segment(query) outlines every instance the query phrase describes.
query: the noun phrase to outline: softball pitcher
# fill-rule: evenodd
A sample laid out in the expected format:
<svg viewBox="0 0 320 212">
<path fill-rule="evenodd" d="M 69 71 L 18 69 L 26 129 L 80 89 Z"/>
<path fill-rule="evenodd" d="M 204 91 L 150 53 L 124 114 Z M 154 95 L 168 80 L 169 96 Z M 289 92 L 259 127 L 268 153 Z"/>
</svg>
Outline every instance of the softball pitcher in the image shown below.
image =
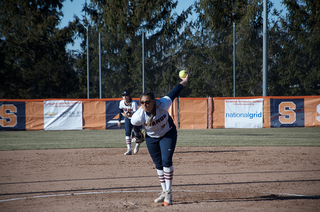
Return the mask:
<svg viewBox="0 0 320 212">
<path fill-rule="evenodd" d="M 144 137 L 137 126 L 141 126 L 145 128 L 146 136 L 146 142 L 149 153 L 156 167 L 162 190 L 158 198 L 154 200 L 157 203 L 163 201 L 164 205 L 167 206 L 172 204 L 172 190 L 173 170 L 174 172 L 172 159 L 177 140 L 177 131 L 172 119 L 168 112 L 168 110 L 174 100 L 180 93 L 183 88 L 188 82 L 189 77 L 187 74 L 178 85 L 174 87 L 170 93 L 166 96 L 157 100 L 152 92 L 146 92 L 141 95 L 140 100 L 141 107 L 133 115 L 130 122 L 134 125 L 135 139 L 137 143 L 144 141 Z"/>
<path fill-rule="evenodd" d="M 123 100 L 120 101 L 119 106 L 119 111 L 120 109 L 119 116 L 118 127 L 121 127 L 121 120 L 124 115 L 125 119 L 125 136 L 127 147 L 127 151 L 123 154 L 126 155 L 132 155 L 131 142 L 131 132 L 133 128 L 133 127 L 130 121 L 132 116 L 132 114 L 136 112 L 138 108 L 138 104 L 134 101 L 132 99 L 129 92 L 128 91 L 124 91 L 122 94 Z M 135 154 L 138 153 L 140 145 L 140 143 L 136 143 L 136 145 L 134 151 Z"/>
</svg>

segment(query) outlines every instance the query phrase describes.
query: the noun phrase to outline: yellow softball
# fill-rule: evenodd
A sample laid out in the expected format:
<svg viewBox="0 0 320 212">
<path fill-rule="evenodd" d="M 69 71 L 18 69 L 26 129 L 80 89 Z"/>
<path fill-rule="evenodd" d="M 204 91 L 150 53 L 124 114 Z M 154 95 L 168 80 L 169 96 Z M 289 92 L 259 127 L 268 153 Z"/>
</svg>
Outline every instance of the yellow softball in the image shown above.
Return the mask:
<svg viewBox="0 0 320 212">
<path fill-rule="evenodd" d="M 179 77 L 181 78 L 185 78 L 187 74 L 185 70 L 181 70 L 179 73 Z"/>
</svg>

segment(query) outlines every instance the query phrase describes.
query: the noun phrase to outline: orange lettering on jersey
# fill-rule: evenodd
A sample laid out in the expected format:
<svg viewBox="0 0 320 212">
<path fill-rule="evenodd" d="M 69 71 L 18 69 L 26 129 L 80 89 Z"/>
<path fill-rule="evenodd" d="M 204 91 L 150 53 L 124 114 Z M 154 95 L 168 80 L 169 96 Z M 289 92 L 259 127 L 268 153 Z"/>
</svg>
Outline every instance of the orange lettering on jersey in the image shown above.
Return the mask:
<svg viewBox="0 0 320 212">
<path fill-rule="evenodd" d="M 13 113 L 17 112 L 17 108 L 13 105 L 10 104 L 6 105 L 5 104 L 0 106 L 0 115 L 1 119 L 0 120 L 0 125 L 3 127 L 14 127 L 17 123 L 17 116 Z"/>
<path fill-rule="evenodd" d="M 279 112 L 282 116 L 279 117 L 279 121 L 283 124 L 293 124 L 296 120 L 296 113 L 293 111 L 297 108 L 296 107 L 295 103 L 291 102 L 283 102 L 279 104 Z"/>
</svg>

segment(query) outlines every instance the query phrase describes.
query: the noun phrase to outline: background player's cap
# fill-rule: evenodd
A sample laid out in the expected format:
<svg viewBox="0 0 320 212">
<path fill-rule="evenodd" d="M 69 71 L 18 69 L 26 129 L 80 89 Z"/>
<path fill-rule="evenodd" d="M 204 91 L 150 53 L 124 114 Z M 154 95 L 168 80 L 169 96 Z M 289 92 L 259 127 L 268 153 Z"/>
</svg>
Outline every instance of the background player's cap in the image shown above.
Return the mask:
<svg viewBox="0 0 320 212">
<path fill-rule="evenodd" d="M 122 94 L 122 96 L 130 96 L 130 92 L 128 91 L 124 91 Z"/>
</svg>

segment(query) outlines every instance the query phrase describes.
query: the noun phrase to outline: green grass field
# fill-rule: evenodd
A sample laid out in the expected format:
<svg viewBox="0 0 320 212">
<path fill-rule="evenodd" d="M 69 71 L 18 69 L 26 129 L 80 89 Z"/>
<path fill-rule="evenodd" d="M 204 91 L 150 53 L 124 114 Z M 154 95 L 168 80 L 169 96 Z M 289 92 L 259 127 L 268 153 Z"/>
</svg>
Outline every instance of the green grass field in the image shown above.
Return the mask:
<svg viewBox="0 0 320 212">
<path fill-rule="evenodd" d="M 177 146 L 251 146 L 320 146 L 320 128 L 263 128 L 261 129 L 218 129 L 196 130 L 188 130 L 178 129 L 178 141 Z M 80 131 L 4 131 L 0 132 L 0 151 L 13 150 L 48 149 L 65 149 L 88 148 L 106 148 L 125 147 L 124 130 L 82 130 Z M 142 147 L 147 144 L 143 143 Z"/>
</svg>

